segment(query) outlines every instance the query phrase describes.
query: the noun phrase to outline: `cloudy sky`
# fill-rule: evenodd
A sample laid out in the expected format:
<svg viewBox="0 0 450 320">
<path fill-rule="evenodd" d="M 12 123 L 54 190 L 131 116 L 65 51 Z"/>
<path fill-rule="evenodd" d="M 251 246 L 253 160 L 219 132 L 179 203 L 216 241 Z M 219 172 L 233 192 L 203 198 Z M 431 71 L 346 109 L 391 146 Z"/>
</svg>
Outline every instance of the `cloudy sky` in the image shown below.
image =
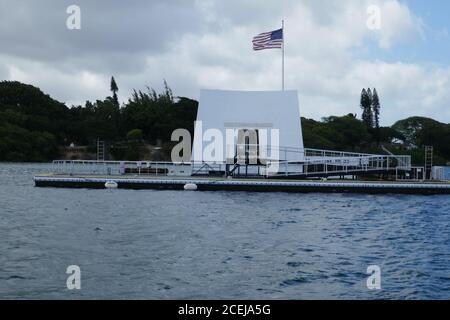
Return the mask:
<svg viewBox="0 0 450 320">
<path fill-rule="evenodd" d="M 119 86 L 121 100 L 126 101 L 132 89 L 161 88 L 163 79 L 167 80 L 176 95 L 198 98 L 200 88 L 252 90 L 279 90 L 281 86 L 281 50 L 252 51 L 251 38 L 259 33 L 280 28 L 281 20 L 285 19 L 286 65 L 286 88 L 298 90 L 302 115 L 316 119 L 330 115 L 342 115 L 350 112 L 359 114 L 359 95 L 362 87 L 377 87 L 382 103 L 382 124 L 389 125 L 399 119 L 413 115 L 429 116 L 444 122 L 450 122 L 450 23 L 448 19 L 450 4 L 449 0 L 328 0 L 196 0 L 135 1 L 49 0 L 0 0 L 0 80 L 17 80 L 37 86 L 50 95 L 70 105 L 103 98 L 109 94 L 109 78 L 114 75 Z M 66 27 L 67 7 L 74 4 L 81 8 L 81 30 L 71 30 Z M 366 10 L 373 4 L 380 9 L 380 29 L 368 28 L 367 23 L 371 17 Z"/>
</svg>

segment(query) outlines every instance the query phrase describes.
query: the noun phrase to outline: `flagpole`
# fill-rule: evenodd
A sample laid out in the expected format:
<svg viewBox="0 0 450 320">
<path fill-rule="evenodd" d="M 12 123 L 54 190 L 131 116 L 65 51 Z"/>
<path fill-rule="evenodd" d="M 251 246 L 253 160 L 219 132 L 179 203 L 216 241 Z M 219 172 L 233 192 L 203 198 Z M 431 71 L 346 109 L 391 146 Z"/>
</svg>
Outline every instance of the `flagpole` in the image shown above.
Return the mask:
<svg viewBox="0 0 450 320">
<path fill-rule="evenodd" d="M 285 42 L 284 25 L 284 20 L 282 20 L 282 91 L 286 90 L 285 89 L 284 71 L 284 50 Z"/>
</svg>

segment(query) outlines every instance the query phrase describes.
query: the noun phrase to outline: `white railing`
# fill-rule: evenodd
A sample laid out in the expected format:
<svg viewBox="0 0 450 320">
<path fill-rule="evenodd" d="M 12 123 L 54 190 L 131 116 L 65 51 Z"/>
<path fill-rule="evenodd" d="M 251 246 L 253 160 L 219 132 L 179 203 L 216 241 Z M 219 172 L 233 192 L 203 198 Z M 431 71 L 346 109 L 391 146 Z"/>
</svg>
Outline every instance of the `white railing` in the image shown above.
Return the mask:
<svg viewBox="0 0 450 320">
<path fill-rule="evenodd" d="M 375 155 L 358 153 L 311 149 L 279 148 L 280 160 L 262 159 L 255 165 L 247 165 L 243 159 L 237 159 L 238 170 L 230 174 L 241 175 L 243 171 L 245 174 L 272 177 L 273 176 L 318 176 L 343 175 L 361 172 L 378 172 L 394 170 L 401 170 L 406 171 L 411 170 L 411 156 L 383 155 Z M 84 160 L 53 160 L 53 173 L 71 175 L 139 175 L 180 176 L 224 174 L 236 166 L 233 158 L 230 163 L 222 162 L 193 162 L 183 163 L 140 161 L 106 161 Z M 287 157 L 287 153 L 294 153 L 297 155 Z M 284 159 L 280 154 L 284 152 Z"/>
<path fill-rule="evenodd" d="M 254 144 L 237 144 L 234 148 L 237 154 L 243 154 L 246 152 L 264 154 L 269 156 L 272 155 L 277 155 L 280 161 L 293 160 L 291 159 L 317 158 L 340 157 L 347 157 L 351 158 L 355 157 L 374 156 L 378 156 L 377 154 L 373 154 L 350 152 L 344 151 L 324 150 L 308 148 L 279 147 L 269 146 L 265 146 Z"/>
<path fill-rule="evenodd" d="M 55 174 L 84 175 L 123 175 L 127 174 L 136 175 L 166 175 L 191 176 L 191 163 L 185 163 L 160 162 L 142 161 L 106 161 L 84 160 L 55 160 L 52 164 L 52 169 Z"/>
<path fill-rule="evenodd" d="M 270 170 L 265 172 L 266 176 L 277 176 L 281 175 L 288 176 L 324 176 L 339 175 L 354 174 L 362 172 L 385 172 L 402 170 L 407 171 L 411 170 L 411 156 L 373 155 L 365 155 L 358 157 L 330 157 L 307 159 L 303 161 L 272 161 L 267 163 L 266 167 Z M 278 169 L 275 171 L 271 172 L 270 167 Z"/>
</svg>

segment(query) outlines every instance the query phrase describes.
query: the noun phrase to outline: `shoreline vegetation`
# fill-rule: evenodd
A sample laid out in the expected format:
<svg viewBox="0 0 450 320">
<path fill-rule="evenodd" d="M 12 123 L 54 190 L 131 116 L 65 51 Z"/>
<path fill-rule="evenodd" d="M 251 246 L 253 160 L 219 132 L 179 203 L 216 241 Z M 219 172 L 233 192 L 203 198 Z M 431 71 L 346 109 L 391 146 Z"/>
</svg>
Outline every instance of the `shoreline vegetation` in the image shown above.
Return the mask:
<svg viewBox="0 0 450 320">
<path fill-rule="evenodd" d="M 175 97 L 165 81 L 163 91 L 159 93 L 148 87 L 144 90 L 134 90 L 127 102 L 120 104 L 117 97 L 119 88 L 114 78 L 111 79 L 111 96 L 92 102 L 87 100 L 84 106 L 68 106 L 52 98 L 36 87 L 15 81 L 0 81 L 0 162 L 48 162 L 55 159 L 96 159 L 97 140 L 105 141 L 106 149 L 106 159 L 115 160 L 130 160 L 169 161 L 172 147 L 178 142 L 171 142 L 171 134 L 175 129 L 184 128 L 193 134 L 198 105 L 198 101 L 185 97 Z M 362 121 L 354 114 L 327 117 L 319 121 L 301 117 L 305 148 L 311 148 L 382 154 L 386 154 L 386 149 L 395 154 L 411 155 L 413 165 L 424 165 L 424 146 L 434 146 L 434 165 L 447 165 L 450 161 L 450 125 L 426 117 L 412 117 L 398 121 L 390 127 L 379 126 L 380 108 L 380 99 L 376 90 L 363 89 L 361 96 Z"/>
</svg>

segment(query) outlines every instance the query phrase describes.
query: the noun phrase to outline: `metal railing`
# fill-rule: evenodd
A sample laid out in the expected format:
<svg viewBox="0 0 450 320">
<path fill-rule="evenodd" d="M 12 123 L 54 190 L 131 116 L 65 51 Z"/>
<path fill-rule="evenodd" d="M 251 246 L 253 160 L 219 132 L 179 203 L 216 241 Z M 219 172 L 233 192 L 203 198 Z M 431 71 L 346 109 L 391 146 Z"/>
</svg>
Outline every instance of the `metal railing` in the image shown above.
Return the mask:
<svg viewBox="0 0 450 320">
<path fill-rule="evenodd" d="M 237 154 L 242 154 L 246 152 L 257 153 L 261 155 L 277 155 L 280 161 L 284 160 L 285 161 L 291 159 L 316 158 L 341 157 L 351 157 L 378 156 L 377 154 L 372 154 L 352 152 L 342 151 L 329 150 L 325 150 L 309 148 L 305 148 L 283 147 L 284 146 L 276 147 L 267 145 L 265 146 L 254 144 L 238 144 L 233 148 L 227 147 L 232 150 L 235 149 Z"/>
<path fill-rule="evenodd" d="M 267 170 L 264 174 L 269 177 L 280 176 L 307 176 L 305 177 L 320 176 L 347 175 L 365 172 L 386 172 L 402 170 L 405 171 L 411 170 L 411 156 L 373 155 L 365 155 L 358 157 L 328 157 L 312 159 L 306 159 L 303 161 L 269 161 L 266 165 Z M 276 168 L 272 172 L 271 168 Z"/>
<path fill-rule="evenodd" d="M 302 149 L 289 147 L 283 147 L 275 148 L 271 146 L 267 146 L 261 151 L 261 146 L 259 146 L 258 153 L 254 153 L 258 145 L 238 145 L 236 149 L 241 153 L 237 156 L 237 160 L 243 160 L 254 163 L 264 163 L 262 173 L 267 176 L 323 176 L 352 174 L 362 172 L 376 172 L 397 170 L 406 171 L 411 169 L 411 157 L 403 155 L 395 155 L 391 154 L 387 155 L 361 153 L 305 148 Z M 262 159 L 258 158 L 258 162 L 254 161 L 256 156 L 264 155 L 267 159 Z M 271 159 L 272 155 L 276 155 L 275 159 Z"/>
<path fill-rule="evenodd" d="M 191 163 L 185 163 L 160 162 L 142 161 L 106 161 L 84 160 L 55 160 L 52 164 L 52 171 L 57 174 L 78 175 L 162 175 L 168 175 L 191 176 Z"/>
<path fill-rule="evenodd" d="M 231 161 L 174 163 L 170 162 L 136 161 L 106 161 L 84 160 L 53 160 L 53 173 L 71 175 L 128 175 L 143 176 L 147 175 L 162 176 L 218 175 L 229 174 L 230 167 L 237 166 L 238 170 L 231 175 L 241 175 L 243 171 L 247 175 L 254 175 L 270 177 L 285 176 L 302 176 L 306 177 L 356 174 L 363 172 L 388 172 L 394 170 L 406 171 L 411 170 L 411 156 L 393 155 L 377 155 L 327 150 L 309 149 L 279 148 L 278 153 L 280 160 L 266 159 L 260 159 L 253 165 L 239 159 L 232 159 Z M 297 156 L 286 156 L 293 153 Z M 283 153 L 284 159 L 279 155 Z M 245 170 L 240 170 L 242 166 Z"/>
</svg>

